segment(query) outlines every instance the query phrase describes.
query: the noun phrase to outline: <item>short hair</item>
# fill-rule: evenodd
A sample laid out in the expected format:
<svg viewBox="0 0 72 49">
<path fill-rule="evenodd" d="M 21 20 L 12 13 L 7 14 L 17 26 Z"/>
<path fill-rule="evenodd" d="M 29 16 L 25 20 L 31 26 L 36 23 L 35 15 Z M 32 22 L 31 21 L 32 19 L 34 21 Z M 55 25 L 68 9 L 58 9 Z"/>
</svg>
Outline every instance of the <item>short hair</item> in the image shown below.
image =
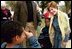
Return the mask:
<svg viewBox="0 0 72 49">
<path fill-rule="evenodd" d="M 4 41 L 3 42 L 11 43 L 12 42 L 12 38 L 16 36 L 16 35 L 21 36 L 21 35 L 23 31 L 22 27 L 24 26 L 19 22 L 15 21 L 10 21 L 8 22 L 7 22 L 1 25 L 1 37 Z"/>
<path fill-rule="evenodd" d="M 50 1 L 52 2 L 48 3 L 48 8 L 51 7 L 52 7 L 57 9 L 58 7 L 56 2 L 54 1 Z"/>
</svg>

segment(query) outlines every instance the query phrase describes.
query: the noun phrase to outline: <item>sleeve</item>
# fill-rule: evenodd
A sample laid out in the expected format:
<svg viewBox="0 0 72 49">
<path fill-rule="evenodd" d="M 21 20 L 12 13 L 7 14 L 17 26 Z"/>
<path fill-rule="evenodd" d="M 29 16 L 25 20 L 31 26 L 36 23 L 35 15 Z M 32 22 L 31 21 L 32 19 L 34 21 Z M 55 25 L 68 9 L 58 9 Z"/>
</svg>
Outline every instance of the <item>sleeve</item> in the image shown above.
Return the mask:
<svg viewBox="0 0 72 49">
<path fill-rule="evenodd" d="M 37 39 L 33 36 L 28 39 L 30 47 L 33 48 L 41 48 L 41 47 Z"/>
<path fill-rule="evenodd" d="M 65 14 L 66 22 L 67 20 L 68 29 L 68 33 L 71 33 L 70 25 L 68 16 L 69 15 Z"/>
<path fill-rule="evenodd" d="M 65 35 L 65 37 L 64 41 L 67 42 L 69 40 L 69 36 L 71 32 L 69 21 L 68 16 L 69 15 L 65 14 L 65 18 L 67 22 L 68 27 L 67 32 Z"/>
</svg>

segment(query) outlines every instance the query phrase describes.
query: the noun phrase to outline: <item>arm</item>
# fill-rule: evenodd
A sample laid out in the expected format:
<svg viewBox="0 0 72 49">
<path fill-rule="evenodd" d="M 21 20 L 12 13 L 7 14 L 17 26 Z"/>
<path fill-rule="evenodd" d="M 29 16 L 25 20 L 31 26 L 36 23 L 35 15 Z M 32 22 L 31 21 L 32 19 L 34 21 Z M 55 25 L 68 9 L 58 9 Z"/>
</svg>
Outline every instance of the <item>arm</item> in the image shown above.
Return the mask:
<svg viewBox="0 0 72 49">
<path fill-rule="evenodd" d="M 35 38 L 37 37 L 33 37 L 35 36 L 31 33 L 33 32 L 29 32 L 25 31 L 24 32 L 29 42 L 30 47 L 33 48 L 41 48 L 41 47 L 37 39 Z"/>
<path fill-rule="evenodd" d="M 29 43 L 29 44 L 31 47 L 32 48 L 41 48 L 41 47 L 37 39 L 33 36 L 28 39 Z"/>
<path fill-rule="evenodd" d="M 66 43 L 69 39 L 69 34 L 71 33 L 69 21 L 68 16 L 69 15 L 65 14 L 65 18 L 67 22 L 67 26 L 68 24 L 67 28 L 68 26 L 67 33 L 65 35 L 65 39 L 64 40 Z"/>
</svg>

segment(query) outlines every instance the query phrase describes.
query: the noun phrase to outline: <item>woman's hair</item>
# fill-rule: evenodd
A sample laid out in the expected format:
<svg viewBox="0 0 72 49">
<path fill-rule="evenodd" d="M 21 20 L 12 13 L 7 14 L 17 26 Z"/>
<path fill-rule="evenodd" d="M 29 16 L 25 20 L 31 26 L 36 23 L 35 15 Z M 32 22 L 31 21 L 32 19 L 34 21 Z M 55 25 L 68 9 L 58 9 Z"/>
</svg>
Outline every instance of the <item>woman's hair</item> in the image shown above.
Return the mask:
<svg viewBox="0 0 72 49">
<path fill-rule="evenodd" d="M 48 8 L 52 7 L 57 9 L 58 7 L 56 2 L 54 1 L 52 1 L 46 5 L 48 5 Z"/>
</svg>

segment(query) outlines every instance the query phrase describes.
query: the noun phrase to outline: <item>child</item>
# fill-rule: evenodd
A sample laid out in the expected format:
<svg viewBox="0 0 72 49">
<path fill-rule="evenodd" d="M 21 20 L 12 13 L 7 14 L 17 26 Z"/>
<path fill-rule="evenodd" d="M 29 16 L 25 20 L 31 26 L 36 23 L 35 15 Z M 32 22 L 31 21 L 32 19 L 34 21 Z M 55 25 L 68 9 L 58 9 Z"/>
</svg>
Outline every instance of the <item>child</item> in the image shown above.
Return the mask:
<svg viewBox="0 0 72 49">
<path fill-rule="evenodd" d="M 40 45 L 37 40 L 33 35 L 31 32 L 29 32 L 25 31 L 22 25 L 20 24 L 22 23 L 12 21 L 8 21 L 10 22 L 7 22 L 2 25 L 1 26 L 1 36 L 4 42 L 1 46 L 1 48 L 25 48 L 20 44 L 27 38 L 30 43 L 29 46 L 30 44 L 31 48 L 41 48 Z"/>
<path fill-rule="evenodd" d="M 46 20 L 45 18 L 45 26 L 42 30 L 42 32 L 39 37 L 38 40 L 41 45 L 42 48 L 52 48 L 52 45 L 50 39 L 48 29 L 49 31 L 49 23 L 50 21 L 48 17 Z"/>
</svg>

